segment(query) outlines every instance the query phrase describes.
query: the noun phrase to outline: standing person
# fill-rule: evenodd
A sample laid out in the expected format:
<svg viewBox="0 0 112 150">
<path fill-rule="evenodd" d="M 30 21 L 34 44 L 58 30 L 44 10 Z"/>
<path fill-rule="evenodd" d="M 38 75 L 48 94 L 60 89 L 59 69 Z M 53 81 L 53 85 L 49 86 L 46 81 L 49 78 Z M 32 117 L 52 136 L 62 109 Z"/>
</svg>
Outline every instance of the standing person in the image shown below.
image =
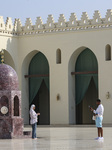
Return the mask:
<svg viewBox="0 0 112 150">
<path fill-rule="evenodd" d="M 30 119 L 31 117 L 30 123 L 32 126 L 32 139 L 37 139 L 36 135 L 36 131 L 38 119 L 38 115 L 40 115 L 40 113 L 36 113 L 35 110 L 35 105 L 33 105 L 35 104 L 31 105 L 30 112 Z"/>
<path fill-rule="evenodd" d="M 93 111 L 94 115 L 95 117 L 96 115 L 95 123 L 96 121 L 96 126 L 98 129 L 98 138 L 97 136 L 96 140 L 103 140 L 104 139 L 103 136 L 103 131 L 102 124 L 103 118 L 104 108 L 102 104 L 101 105 L 101 100 L 99 99 L 97 99 L 96 103 L 98 107 L 97 108 L 95 111 L 94 109 L 90 107 L 91 111 Z"/>
</svg>

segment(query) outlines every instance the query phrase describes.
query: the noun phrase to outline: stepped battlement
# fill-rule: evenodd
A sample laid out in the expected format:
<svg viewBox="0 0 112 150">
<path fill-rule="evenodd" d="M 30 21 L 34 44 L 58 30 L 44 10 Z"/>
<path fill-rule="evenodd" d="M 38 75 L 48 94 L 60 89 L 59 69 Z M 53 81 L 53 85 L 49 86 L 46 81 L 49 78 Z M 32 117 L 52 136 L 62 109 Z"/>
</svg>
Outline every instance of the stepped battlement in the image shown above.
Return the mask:
<svg viewBox="0 0 112 150">
<path fill-rule="evenodd" d="M 27 18 L 24 27 L 22 24 L 20 19 L 15 19 L 14 24 L 13 23 L 11 18 L 9 17 L 8 16 L 5 24 L 3 17 L 4 16 L 0 16 L 0 34 L 5 34 L 18 35 L 22 36 L 24 35 L 41 34 L 51 33 L 64 32 L 68 32 L 86 30 L 92 30 L 108 28 L 112 28 L 112 10 L 110 9 L 108 9 L 106 13 L 105 18 L 101 18 L 100 12 L 99 11 L 95 11 L 92 19 L 89 19 L 88 14 L 85 12 L 83 12 L 80 20 L 78 20 L 76 15 L 75 13 L 71 13 L 71 15 L 68 22 L 67 20 L 66 22 L 65 16 L 62 14 L 60 14 L 58 21 L 59 22 L 54 22 L 54 19 L 52 15 L 48 15 L 47 21 L 44 25 L 41 17 L 37 17 L 35 25 L 32 24 L 31 18 Z"/>
</svg>

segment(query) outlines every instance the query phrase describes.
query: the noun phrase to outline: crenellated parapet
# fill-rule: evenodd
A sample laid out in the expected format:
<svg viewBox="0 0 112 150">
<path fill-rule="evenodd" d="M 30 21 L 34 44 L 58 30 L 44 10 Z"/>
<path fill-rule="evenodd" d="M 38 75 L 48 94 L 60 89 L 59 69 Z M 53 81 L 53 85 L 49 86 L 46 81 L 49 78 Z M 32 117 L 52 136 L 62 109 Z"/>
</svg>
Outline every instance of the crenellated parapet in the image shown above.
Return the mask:
<svg viewBox="0 0 112 150">
<path fill-rule="evenodd" d="M 59 22 L 54 22 L 54 19 L 52 15 L 48 15 L 47 21 L 46 24 L 43 24 L 41 17 L 37 17 L 35 25 L 32 24 L 31 18 L 27 18 L 24 27 L 22 24 L 20 20 L 21 19 L 15 19 L 14 23 L 13 25 L 12 20 L 9 16 L 7 19 L 5 24 L 4 20 L 2 16 L 0 16 L 0 34 L 8 34 L 20 36 L 28 35 L 52 33 L 65 32 L 74 32 L 83 30 L 87 31 L 88 30 L 95 30 L 108 28 L 112 28 L 112 10 L 110 9 L 108 9 L 106 13 L 105 18 L 102 18 L 99 11 L 95 11 L 92 19 L 89 19 L 88 14 L 85 12 L 83 12 L 80 20 L 78 20 L 76 15 L 75 13 L 71 13 L 71 15 L 68 22 L 67 20 L 66 22 L 65 16 L 62 14 L 60 14 L 58 21 Z"/>
</svg>

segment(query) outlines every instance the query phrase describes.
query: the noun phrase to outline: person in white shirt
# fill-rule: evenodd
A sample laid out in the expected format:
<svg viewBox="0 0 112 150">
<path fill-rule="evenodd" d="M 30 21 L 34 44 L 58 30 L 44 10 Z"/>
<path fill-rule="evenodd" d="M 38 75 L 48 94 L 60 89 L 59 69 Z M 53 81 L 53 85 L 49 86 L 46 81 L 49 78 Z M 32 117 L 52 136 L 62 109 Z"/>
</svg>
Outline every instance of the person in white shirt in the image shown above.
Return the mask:
<svg viewBox="0 0 112 150">
<path fill-rule="evenodd" d="M 31 105 L 30 112 L 30 116 L 31 120 L 30 118 L 30 123 L 32 126 L 32 139 L 37 139 L 36 135 L 36 131 L 38 119 L 39 118 L 37 118 L 39 114 L 40 116 L 40 113 L 36 113 L 35 110 L 35 105 L 33 105 L 35 104 Z"/>
<path fill-rule="evenodd" d="M 96 126 L 98 129 L 98 138 L 97 136 L 96 140 L 104 139 L 103 136 L 103 131 L 102 124 L 103 118 L 104 108 L 102 104 L 101 105 L 101 100 L 99 99 L 97 99 L 96 103 L 98 106 L 96 110 L 92 109 L 94 108 L 90 108 L 91 110 L 92 111 L 93 111 L 95 117 L 96 115 L 95 123 L 96 121 Z"/>
</svg>

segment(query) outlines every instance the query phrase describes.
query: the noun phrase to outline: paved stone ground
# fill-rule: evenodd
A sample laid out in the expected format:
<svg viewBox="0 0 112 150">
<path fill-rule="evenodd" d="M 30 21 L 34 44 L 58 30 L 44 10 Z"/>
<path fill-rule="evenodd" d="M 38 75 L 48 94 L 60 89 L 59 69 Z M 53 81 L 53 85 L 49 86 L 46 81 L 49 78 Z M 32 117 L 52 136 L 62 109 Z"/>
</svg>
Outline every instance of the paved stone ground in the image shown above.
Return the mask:
<svg viewBox="0 0 112 150">
<path fill-rule="evenodd" d="M 104 142 L 99 141 L 95 141 L 94 138 L 97 137 L 97 131 L 95 127 L 38 127 L 37 130 L 37 135 L 38 139 L 37 140 L 27 139 L 20 139 L 4 140 L 0 140 L 0 150 L 112 150 L 112 127 L 104 127 Z M 30 129 L 31 131 L 31 127 L 26 129 Z"/>
</svg>

